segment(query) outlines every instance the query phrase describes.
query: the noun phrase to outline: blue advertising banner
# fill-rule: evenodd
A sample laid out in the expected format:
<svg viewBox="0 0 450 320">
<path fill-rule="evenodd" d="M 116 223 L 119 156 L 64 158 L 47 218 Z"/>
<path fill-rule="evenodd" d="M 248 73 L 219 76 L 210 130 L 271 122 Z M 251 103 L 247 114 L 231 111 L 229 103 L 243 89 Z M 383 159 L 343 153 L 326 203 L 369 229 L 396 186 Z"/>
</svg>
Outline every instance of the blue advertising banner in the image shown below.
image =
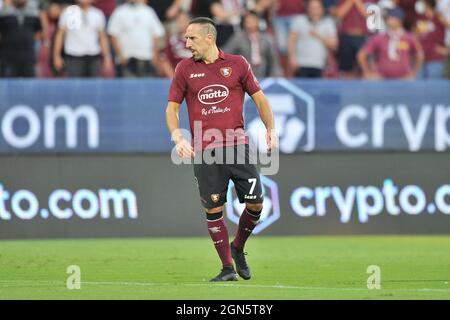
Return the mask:
<svg viewBox="0 0 450 320">
<path fill-rule="evenodd" d="M 273 108 L 280 139 L 280 149 L 282 153 L 321 151 L 448 151 L 450 147 L 450 81 L 385 81 L 381 82 L 355 81 L 306 81 L 268 78 L 260 82 Z M 173 147 L 165 125 L 165 110 L 170 82 L 166 80 L 148 79 L 147 80 L 0 80 L 0 153 L 106 153 L 123 152 L 166 153 Z M 254 138 L 263 131 L 254 103 L 247 97 L 245 104 L 245 115 L 248 134 Z M 183 105 L 181 117 L 182 127 L 188 128 L 186 109 Z"/>
</svg>

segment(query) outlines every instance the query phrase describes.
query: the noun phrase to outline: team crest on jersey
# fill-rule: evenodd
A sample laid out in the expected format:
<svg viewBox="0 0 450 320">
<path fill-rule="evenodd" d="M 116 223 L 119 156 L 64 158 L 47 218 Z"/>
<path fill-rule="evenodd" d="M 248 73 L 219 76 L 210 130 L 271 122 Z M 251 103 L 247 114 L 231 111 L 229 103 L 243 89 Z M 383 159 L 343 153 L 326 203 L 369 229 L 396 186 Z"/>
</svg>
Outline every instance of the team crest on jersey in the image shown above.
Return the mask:
<svg viewBox="0 0 450 320">
<path fill-rule="evenodd" d="M 218 202 L 220 198 L 220 194 L 211 194 L 211 200 L 215 203 L 217 203 Z"/>
<path fill-rule="evenodd" d="M 221 74 L 225 77 L 229 77 L 230 76 L 232 72 L 232 68 L 230 67 L 224 67 L 220 69 Z"/>
</svg>

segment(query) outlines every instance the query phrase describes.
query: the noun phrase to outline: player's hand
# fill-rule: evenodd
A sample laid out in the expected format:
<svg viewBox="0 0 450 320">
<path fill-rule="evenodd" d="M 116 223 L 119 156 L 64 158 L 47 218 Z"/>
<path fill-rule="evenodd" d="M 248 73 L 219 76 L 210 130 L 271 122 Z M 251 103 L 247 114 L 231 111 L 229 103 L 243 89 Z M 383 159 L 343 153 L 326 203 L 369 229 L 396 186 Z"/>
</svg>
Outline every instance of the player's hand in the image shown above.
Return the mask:
<svg viewBox="0 0 450 320">
<path fill-rule="evenodd" d="M 271 130 L 267 130 L 266 135 L 267 149 L 269 153 L 273 151 L 276 148 L 278 148 L 278 136 L 275 129 L 269 129 Z"/>
<path fill-rule="evenodd" d="M 179 140 L 176 144 L 176 150 L 178 155 L 183 158 L 191 158 L 195 156 L 195 153 L 193 148 L 189 142 L 183 137 L 184 138 L 179 139 Z"/>
</svg>

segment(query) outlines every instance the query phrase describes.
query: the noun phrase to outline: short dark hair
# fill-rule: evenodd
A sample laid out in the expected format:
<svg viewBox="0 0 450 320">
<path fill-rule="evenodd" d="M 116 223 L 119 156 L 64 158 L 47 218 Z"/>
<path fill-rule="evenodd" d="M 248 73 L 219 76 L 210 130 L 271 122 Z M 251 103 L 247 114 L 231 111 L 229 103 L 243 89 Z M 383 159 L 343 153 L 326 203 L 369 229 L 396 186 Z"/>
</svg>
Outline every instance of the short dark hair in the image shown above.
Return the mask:
<svg viewBox="0 0 450 320">
<path fill-rule="evenodd" d="M 215 39 L 217 38 L 217 26 L 215 22 L 211 19 L 206 17 L 198 17 L 191 20 L 190 19 L 189 25 L 195 24 L 199 24 L 208 28 L 207 33 L 211 33 L 213 34 Z"/>
</svg>

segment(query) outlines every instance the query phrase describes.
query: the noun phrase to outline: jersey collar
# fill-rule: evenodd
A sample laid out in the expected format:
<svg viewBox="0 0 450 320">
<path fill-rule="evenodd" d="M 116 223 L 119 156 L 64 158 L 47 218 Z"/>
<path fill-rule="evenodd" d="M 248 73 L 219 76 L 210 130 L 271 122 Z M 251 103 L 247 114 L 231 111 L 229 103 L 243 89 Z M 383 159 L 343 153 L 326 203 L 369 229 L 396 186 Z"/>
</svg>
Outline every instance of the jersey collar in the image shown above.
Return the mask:
<svg viewBox="0 0 450 320">
<path fill-rule="evenodd" d="M 220 49 L 219 48 L 219 53 L 218 58 L 214 63 L 218 60 L 220 59 L 223 60 L 227 59 L 225 57 L 225 53 Z M 202 60 L 197 62 L 200 63 L 201 63 L 205 64 L 206 63 Z"/>
<path fill-rule="evenodd" d="M 219 59 L 223 59 L 224 61 L 225 57 L 225 54 L 220 48 L 219 51 Z"/>
</svg>

